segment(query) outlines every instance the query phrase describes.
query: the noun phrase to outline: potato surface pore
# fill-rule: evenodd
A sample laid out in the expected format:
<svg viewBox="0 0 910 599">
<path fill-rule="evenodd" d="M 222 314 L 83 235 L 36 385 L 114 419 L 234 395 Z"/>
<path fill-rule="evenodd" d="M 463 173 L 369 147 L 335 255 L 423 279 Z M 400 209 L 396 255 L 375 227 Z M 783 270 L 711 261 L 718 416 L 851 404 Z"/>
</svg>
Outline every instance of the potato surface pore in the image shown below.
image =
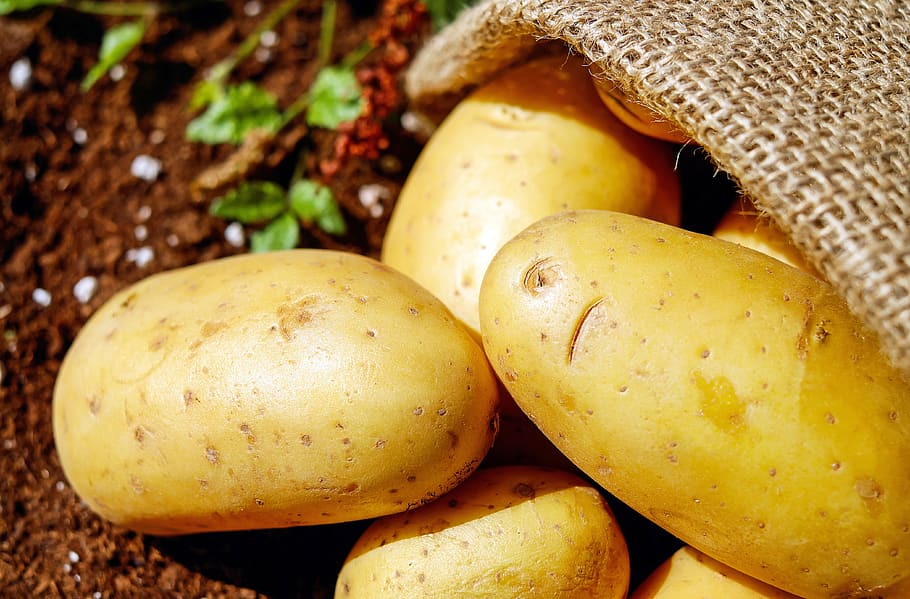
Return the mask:
<svg viewBox="0 0 910 599">
<path fill-rule="evenodd" d="M 830 285 L 765 255 L 742 246 L 629 215 L 600 211 L 577 211 L 542 219 L 514 238 L 494 257 L 483 283 L 480 299 L 482 340 L 492 364 L 519 406 L 570 459 L 611 493 L 697 549 L 753 577 L 802 597 L 906 596 L 910 564 L 910 385 L 881 353 L 876 336 L 860 324 Z"/>
<path fill-rule="evenodd" d="M 598 490 L 576 475 L 559 470 L 528 466 L 504 466 L 477 470 L 467 481 L 440 499 L 411 512 L 378 519 L 363 533 L 346 560 L 336 583 L 335 599 L 434 597 L 515 597 L 624 599 L 631 575 L 627 545 L 609 507 Z"/>
<path fill-rule="evenodd" d="M 504 242 L 539 218 L 565 209 L 602 208 L 645 215 L 672 223 L 679 220 L 680 194 L 673 154 L 668 145 L 645 137 L 624 126 L 601 104 L 582 59 L 563 55 L 540 58 L 506 71 L 459 103 L 429 140 L 412 169 L 396 203 L 383 244 L 382 260 L 409 275 L 445 302 L 459 318 L 476 332 L 479 326 L 477 300 L 481 280 L 491 258 Z"/>
<path fill-rule="evenodd" d="M 479 345 L 438 300 L 407 277 L 376 261 L 359 255 L 327 250 L 295 250 L 226 258 L 151 276 L 111 298 L 81 330 L 63 362 L 54 391 L 53 431 L 63 469 L 79 496 L 102 517 L 137 530 L 159 534 L 290 526 L 355 520 L 401 511 L 440 496 L 469 475 L 489 449 L 495 427 L 496 382 Z"/>
</svg>

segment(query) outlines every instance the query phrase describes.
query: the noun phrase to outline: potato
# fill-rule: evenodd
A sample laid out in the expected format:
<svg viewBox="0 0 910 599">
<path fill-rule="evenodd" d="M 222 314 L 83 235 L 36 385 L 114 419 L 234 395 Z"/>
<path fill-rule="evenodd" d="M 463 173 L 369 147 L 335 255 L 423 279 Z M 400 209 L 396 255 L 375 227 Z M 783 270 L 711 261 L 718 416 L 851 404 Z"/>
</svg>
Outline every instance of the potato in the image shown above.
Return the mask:
<svg viewBox="0 0 910 599">
<path fill-rule="evenodd" d="M 829 284 L 746 247 L 632 216 L 604 211 L 576 211 L 542 219 L 508 242 L 491 262 L 480 293 L 481 331 L 486 352 L 513 398 L 561 451 L 608 491 L 696 549 L 755 578 L 803 597 L 910 597 L 910 383 L 885 360 L 876 336 L 859 322 Z"/>
<path fill-rule="evenodd" d="M 408 278 L 376 260 L 353 254 L 326 250 L 294 250 L 221 259 L 148 277 L 110 299 L 82 329 L 64 359 L 53 394 L 54 435 L 63 470 L 78 494 L 101 516 L 132 529 L 163 535 L 215 530 L 247 529 L 336 522 L 368 518 L 412 508 L 448 491 L 476 468 L 490 446 L 495 427 L 496 381 L 480 347 L 439 300 Z"/>
<path fill-rule="evenodd" d="M 692 141 L 685 133 L 652 110 L 629 99 L 627 95 L 622 92 L 615 83 L 602 75 L 593 77 L 596 90 L 603 104 L 621 121 L 626 125 L 637 132 L 660 140 L 677 144 L 686 144 Z"/>
<path fill-rule="evenodd" d="M 798 599 L 796 596 L 747 576 L 711 558 L 691 547 L 686 546 L 676 551 L 673 556 L 661 565 L 636 589 L 629 599 L 690 599 L 694 598 L 715 599 Z"/>
<path fill-rule="evenodd" d="M 601 104 L 581 58 L 561 55 L 537 59 L 507 71 L 463 100 L 440 125 L 418 158 L 395 204 L 383 244 L 381 260 L 409 275 L 445 302 L 459 319 L 477 333 L 479 325 L 477 301 L 480 284 L 489 261 L 503 243 L 539 218 L 566 208 L 605 208 L 644 215 L 674 223 L 679 221 L 680 192 L 672 150 L 666 145 L 635 133 L 612 116 Z"/>
<path fill-rule="evenodd" d="M 627 547 L 611 511 L 600 492 L 578 476 L 559 470 L 528 466 L 507 466 L 477 470 L 467 481 L 443 497 L 416 510 L 379 519 L 364 532 L 345 561 L 336 584 L 335 599 L 364 598 L 469 597 L 625 598 L 631 574 Z"/>
<path fill-rule="evenodd" d="M 808 263 L 800 252 L 781 229 L 766 215 L 762 215 L 756 207 L 746 198 L 740 197 L 728 210 L 712 232 L 713 237 L 740 244 L 768 255 L 820 278 L 824 277 Z"/>
</svg>

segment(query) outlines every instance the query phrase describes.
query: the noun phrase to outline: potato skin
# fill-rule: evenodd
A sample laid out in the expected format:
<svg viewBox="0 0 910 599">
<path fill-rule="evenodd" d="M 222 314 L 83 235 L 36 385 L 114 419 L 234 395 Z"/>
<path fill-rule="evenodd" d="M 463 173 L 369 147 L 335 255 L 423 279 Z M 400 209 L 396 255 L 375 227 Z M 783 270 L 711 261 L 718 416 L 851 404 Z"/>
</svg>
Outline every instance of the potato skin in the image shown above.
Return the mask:
<svg viewBox="0 0 910 599">
<path fill-rule="evenodd" d="M 630 575 L 629 555 L 625 540 L 607 503 L 596 488 L 572 473 L 535 466 L 505 466 L 478 469 L 467 481 L 443 497 L 416 510 L 378 519 L 363 533 L 346 560 L 337 581 L 335 599 L 433 597 L 516 597 L 621 599 L 626 596 Z"/>
<path fill-rule="evenodd" d="M 408 274 L 446 303 L 456 316 L 477 333 L 479 329 L 478 298 L 480 283 L 489 261 L 503 243 L 539 218 L 566 209 L 603 208 L 645 215 L 674 224 L 680 217 L 680 187 L 670 146 L 640 135 L 622 124 L 601 104 L 582 59 L 560 55 L 535 59 L 505 72 L 460 102 L 436 130 L 416 161 L 399 195 L 383 242 L 382 261 Z"/>
<path fill-rule="evenodd" d="M 52 399 L 54 435 L 63 469 L 79 496 L 102 517 L 133 529 L 162 535 L 217 530 L 248 529 L 346 521 L 379 516 L 417 506 L 449 490 L 476 468 L 490 446 L 495 428 L 496 382 L 480 346 L 437 299 L 408 278 L 376 260 L 345 252 L 306 249 L 226 258 L 151 276 L 111 298 L 81 330 L 62 364 Z"/>
<path fill-rule="evenodd" d="M 794 595 L 759 581 L 729 567 L 690 547 L 686 546 L 679 549 L 641 584 L 630 597 L 630 599 L 690 599 L 697 597 L 724 599 L 800 599 Z"/>
<path fill-rule="evenodd" d="M 803 597 L 907 596 L 910 571 L 910 430 L 910 385 L 881 353 L 876 336 L 861 325 L 829 285 L 807 274 L 741 246 L 628 215 L 581 210 L 542 219 L 506 244 L 493 260 L 482 285 L 480 304 L 483 344 L 497 372 L 520 407 L 567 456 L 608 491 L 697 549 L 751 576 Z"/>
<path fill-rule="evenodd" d="M 764 253 L 794 267 L 820 278 L 824 278 L 802 255 L 782 230 L 766 215 L 762 215 L 756 207 L 746 198 L 740 197 L 728 210 L 712 232 L 714 237 L 739 244 Z"/>
</svg>

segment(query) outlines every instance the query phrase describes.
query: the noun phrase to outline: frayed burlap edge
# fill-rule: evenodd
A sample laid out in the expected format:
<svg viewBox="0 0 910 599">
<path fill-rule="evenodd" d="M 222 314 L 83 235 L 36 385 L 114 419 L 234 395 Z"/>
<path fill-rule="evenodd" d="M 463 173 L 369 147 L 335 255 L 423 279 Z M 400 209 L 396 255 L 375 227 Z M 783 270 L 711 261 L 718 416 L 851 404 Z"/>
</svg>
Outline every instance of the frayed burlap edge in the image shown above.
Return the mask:
<svg viewBox="0 0 910 599">
<path fill-rule="evenodd" d="M 814 3 L 811 11 L 787 0 L 704 2 L 673 0 L 636 1 L 484 0 L 428 41 L 412 63 L 406 79 L 406 91 L 416 107 L 451 102 L 550 39 L 582 55 L 622 91 L 663 116 L 701 145 L 720 168 L 728 172 L 756 205 L 776 221 L 819 272 L 823 273 L 867 326 L 878 334 L 885 353 L 905 375 L 910 375 L 910 47 L 910 4 L 867 0 Z"/>
</svg>

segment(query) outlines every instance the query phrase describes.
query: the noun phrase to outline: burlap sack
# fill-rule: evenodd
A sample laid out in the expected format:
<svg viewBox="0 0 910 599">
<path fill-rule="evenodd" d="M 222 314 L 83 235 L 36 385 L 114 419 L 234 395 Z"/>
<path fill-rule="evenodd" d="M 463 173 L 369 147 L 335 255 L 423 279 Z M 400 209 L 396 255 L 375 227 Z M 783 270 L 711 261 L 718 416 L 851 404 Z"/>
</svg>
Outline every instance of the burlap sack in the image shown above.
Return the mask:
<svg viewBox="0 0 910 599">
<path fill-rule="evenodd" d="M 686 0 L 484 0 L 426 43 L 411 65 L 405 87 L 415 105 L 429 105 L 443 98 L 456 98 L 504 67 L 523 58 L 545 40 L 553 40 L 586 57 L 625 93 L 658 112 L 703 146 L 718 166 L 728 172 L 759 208 L 769 213 L 816 268 L 829 279 L 860 318 L 879 335 L 884 349 L 898 368 L 910 375 L 910 3 L 900 0 L 717 0 L 709 3 Z"/>
</svg>

